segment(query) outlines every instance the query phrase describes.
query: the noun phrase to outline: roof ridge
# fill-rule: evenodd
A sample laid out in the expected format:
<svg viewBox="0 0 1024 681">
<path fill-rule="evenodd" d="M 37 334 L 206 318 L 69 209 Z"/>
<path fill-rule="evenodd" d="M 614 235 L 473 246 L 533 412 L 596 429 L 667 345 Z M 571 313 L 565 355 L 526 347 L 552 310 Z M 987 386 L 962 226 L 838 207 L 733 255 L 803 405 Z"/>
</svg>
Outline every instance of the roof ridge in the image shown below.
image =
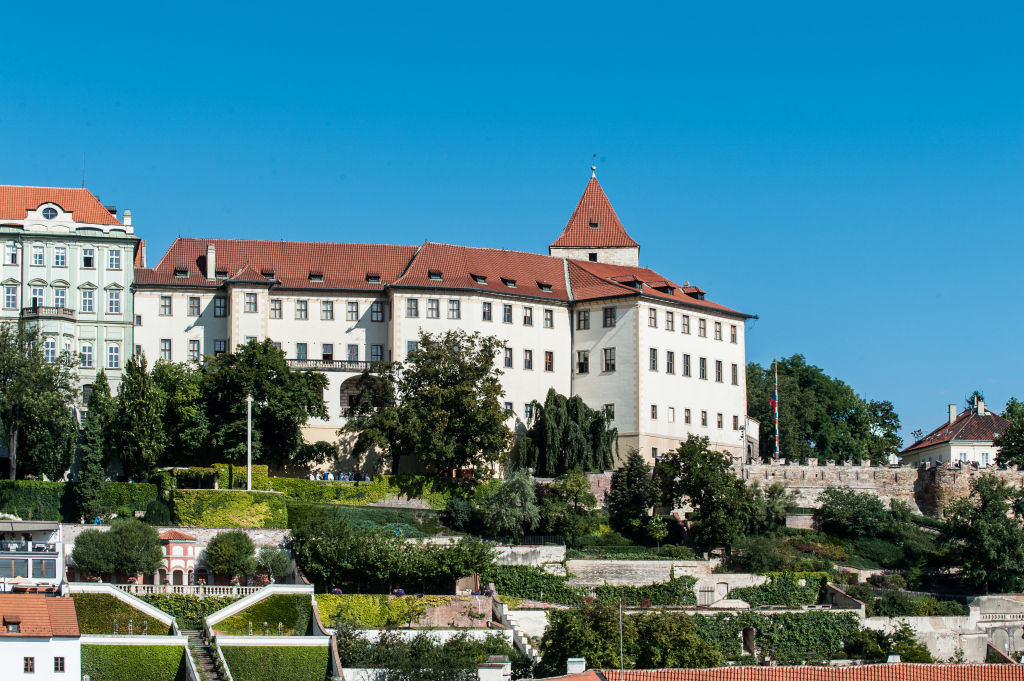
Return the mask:
<svg viewBox="0 0 1024 681">
<path fill-rule="evenodd" d="M 406 247 L 411 248 L 416 246 L 412 244 L 384 243 L 370 242 L 352 242 L 287 240 L 255 239 L 249 239 L 230 237 L 190 237 L 178 236 L 175 241 L 215 242 L 219 241 L 248 243 L 257 244 L 295 244 L 318 245 L 353 246 L 372 246 L 395 247 Z"/>
</svg>

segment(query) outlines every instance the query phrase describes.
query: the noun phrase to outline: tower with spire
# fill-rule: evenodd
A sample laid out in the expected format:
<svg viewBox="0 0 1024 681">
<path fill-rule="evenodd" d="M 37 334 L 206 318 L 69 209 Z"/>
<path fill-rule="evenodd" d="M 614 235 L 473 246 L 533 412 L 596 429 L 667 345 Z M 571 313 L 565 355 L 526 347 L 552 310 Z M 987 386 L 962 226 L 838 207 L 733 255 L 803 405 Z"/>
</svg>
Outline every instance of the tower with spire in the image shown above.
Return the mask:
<svg viewBox="0 0 1024 681">
<path fill-rule="evenodd" d="M 627 234 L 596 177 L 596 166 L 591 166 L 592 175 L 568 223 L 561 234 L 549 247 L 549 255 L 564 258 L 629 266 L 638 266 L 640 245 Z"/>
</svg>

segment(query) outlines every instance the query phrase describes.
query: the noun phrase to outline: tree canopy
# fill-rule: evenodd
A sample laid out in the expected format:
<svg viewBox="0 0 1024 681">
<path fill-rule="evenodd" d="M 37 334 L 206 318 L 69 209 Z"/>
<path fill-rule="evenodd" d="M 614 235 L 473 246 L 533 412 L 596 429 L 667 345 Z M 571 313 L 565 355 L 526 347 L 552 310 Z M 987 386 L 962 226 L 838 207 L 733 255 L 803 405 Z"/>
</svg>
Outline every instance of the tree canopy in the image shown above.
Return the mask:
<svg viewBox="0 0 1024 681">
<path fill-rule="evenodd" d="M 481 476 L 486 475 L 487 465 L 496 461 L 508 450 L 513 435 L 505 422 L 509 416 L 500 401 L 504 394 L 500 381 L 501 372 L 494 361 L 505 342 L 494 336 L 486 337 L 454 329 L 438 335 L 420 332 L 418 349 L 409 352 L 405 362 L 377 363 L 364 372 L 350 418 L 341 432 L 357 433 L 354 452 L 361 455 L 375 447 L 392 458 L 392 472 L 397 472 L 400 456 L 410 456 L 437 472 L 460 468 L 475 468 Z"/>
<path fill-rule="evenodd" d="M 578 395 L 567 398 L 551 388 L 548 392 L 543 406 L 535 400 L 532 404 L 533 418 L 527 431 L 519 441 L 519 467 L 533 469 L 536 475 L 557 476 L 572 470 L 599 471 L 611 469 L 614 465 L 613 447 L 617 440 L 617 429 L 609 427 L 609 422 L 603 411 L 597 411 L 588 407 Z"/>
<path fill-rule="evenodd" d="M 902 449 L 902 439 L 898 436 L 900 421 L 889 401 L 866 401 L 855 393 L 852 388 L 841 380 L 828 376 L 819 367 L 808 364 L 802 354 L 778 360 L 779 421 L 780 457 L 804 462 L 809 458 L 840 461 L 848 459 L 881 463 Z M 747 367 L 747 399 L 749 415 L 762 423 L 759 439 L 761 459 L 768 460 L 773 456 L 775 443 L 774 416 L 769 402 L 775 389 L 773 364 L 765 367 L 751 362 Z"/>
<path fill-rule="evenodd" d="M 611 523 L 618 531 L 637 533 L 647 526 L 653 506 L 659 501 L 661 494 L 659 481 L 653 477 L 651 468 L 637 450 L 632 449 L 627 456 L 625 464 L 613 473 L 609 509 Z"/>
<path fill-rule="evenodd" d="M 152 574 L 163 565 L 163 554 L 158 534 L 153 527 L 135 519 L 115 520 L 108 531 L 93 529 L 86 530 L 77 537 L 71 554 L 72 561 L 79 569 L 88 574 L 95 575 L 110 572 L 129 575 L 144 574 Z"/>
<path fill-rule="evenodd" d="M 161 397 L 155 386 L 152 375 L 147 371 L 147 362 L 144 354 L 132 356 L 126 364 L 118 392 L 112 427 L 113 438 L 125 473 L 130 479 L 146 479 L 164 448 L 164 437 L 160 418 Z"/>
<path fill-rule="evenodd" d="M 152 378 L 161 398 L 160 418 L 164 438 L 163 459 L 168 465 L 188 465 L 193 457 L 207 445 L 210 428 L 204 398 L 203 369 L 195 363 L 177 363 L 160 360 L 152 368 Z"/>
<path fill-rule="evenodd" d="M 241 530 L 219 532 L 210 542 L 206 549 L 206 561 L 212 571 L 216 574 L 228 575 L 234 577 L 253 574 L 256 570 L 255 546 L 248 534 Z"/>
<path fill-rule="evenodd" d="M 479 513 L 481 521 L 489 536 L 519 540 L 524 536 L 525 532 L 536 528 L 540 521 L 540 511 L 537 504 L 534 482 L 525 470 L 518 470 L 509 474 L 479 505 Z"/>
<path fill-rule="evenodd" d="M 84 420 L 81 447 L 81 463 L 77 482 L 74 489 L 79 512 L 89 519 L 96 517 L 100 512 L 100 496 L 102 484 L 105 479 L 105 466 L 108 454 L 108 439 L 115 406 L 105 372 L 101 369 L 94 380 L 93 389 L 86 406 L 87 410 Z"/>
<path fill-rule="evenodd" d="M 1011 396 L 1002 414 L 1003 418 L 1007 419 L 1010 423 L 1003 432 L 997 435 L 993 440 L 993 446 L 997 448 L 997 461 L 1001 466 L 1016 465 L 1020 468 L 1024 468 L 1024 404 Z"/>
<path fill-rule="evenodd" d="M 543 533 L 564 536 L 570 545 L 575 545 L 576 540 L 595 531 L 600 523 L 595 511 L 597 498 L 590 490 L 590 484 L 586 474 L 579 470 L 575 470 L 557 478 L 549 485 L 541 486 L 540 528 Z"/>
</svg>

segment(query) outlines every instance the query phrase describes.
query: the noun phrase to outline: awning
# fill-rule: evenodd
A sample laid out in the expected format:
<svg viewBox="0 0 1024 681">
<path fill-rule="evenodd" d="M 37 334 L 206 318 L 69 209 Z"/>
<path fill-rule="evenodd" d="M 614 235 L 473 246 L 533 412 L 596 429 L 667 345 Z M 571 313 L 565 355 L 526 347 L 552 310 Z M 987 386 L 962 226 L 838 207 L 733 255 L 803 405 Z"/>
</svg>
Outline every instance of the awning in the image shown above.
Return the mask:
<svg viewBox="0 0 1024 681">
<path fill-rule="evenodd" d="M 0 521 L 0 532 L 23 532 L 46 531 L 55 531 L 59 529 L 59 522 L 13 521 Z"/>
</svg>

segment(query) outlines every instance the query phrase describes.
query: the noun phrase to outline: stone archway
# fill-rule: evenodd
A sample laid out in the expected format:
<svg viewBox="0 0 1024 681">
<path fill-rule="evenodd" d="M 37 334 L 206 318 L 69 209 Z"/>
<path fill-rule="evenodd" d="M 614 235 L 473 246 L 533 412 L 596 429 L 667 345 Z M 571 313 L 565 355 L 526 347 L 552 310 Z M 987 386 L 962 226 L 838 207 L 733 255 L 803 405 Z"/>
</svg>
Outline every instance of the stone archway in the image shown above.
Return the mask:
<svg viewBox="0 0 1024 681">
<path fill-rule="evenodd" d="M 990 636 L 993 647 L 994 646 L 1004 653 L 1009 651 L 1010 634 L 1005 629 L 1001 628 L 997 628 L 992 630 Z"/>
<path fill-rule="evenodd" d="M 183 585 L 183 572 L 180 570 L 174 570 L 173 574 L 172 585 L 179 586 Z"/>
</svg>

